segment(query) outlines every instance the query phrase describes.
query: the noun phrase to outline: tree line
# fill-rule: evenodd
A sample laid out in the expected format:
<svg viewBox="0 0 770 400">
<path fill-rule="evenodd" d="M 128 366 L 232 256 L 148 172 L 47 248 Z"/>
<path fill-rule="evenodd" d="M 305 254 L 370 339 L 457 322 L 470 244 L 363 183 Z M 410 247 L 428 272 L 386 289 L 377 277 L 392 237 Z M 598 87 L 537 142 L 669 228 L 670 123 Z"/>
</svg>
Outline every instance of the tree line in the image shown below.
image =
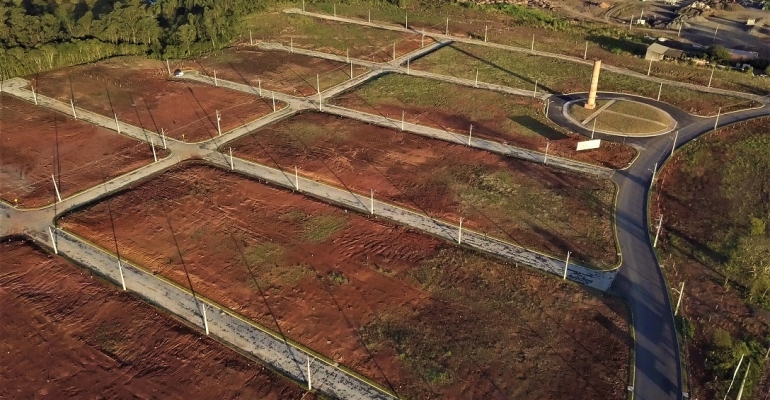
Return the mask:
<svg viewBox="0 0 770 400">
<path fill-rule="evenodd" d="M 62 66 L 89 62 L 117 55 L 142 55 L 157 58 L 181 58 L 224 47 L 238 34 L 242 16 L 263 8 L 268 0 L 19 0 L 0 0 L 0 77 L 5 78 L 29 74 Z"/>
</svg>

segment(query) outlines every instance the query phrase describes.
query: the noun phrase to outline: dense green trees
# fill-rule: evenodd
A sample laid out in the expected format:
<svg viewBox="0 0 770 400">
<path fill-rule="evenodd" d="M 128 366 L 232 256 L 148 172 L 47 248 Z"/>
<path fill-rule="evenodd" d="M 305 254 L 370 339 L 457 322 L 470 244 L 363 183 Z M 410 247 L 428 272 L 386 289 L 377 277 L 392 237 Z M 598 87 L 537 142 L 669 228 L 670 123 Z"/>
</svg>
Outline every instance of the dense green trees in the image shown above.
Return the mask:
<svg viewBox="0 0 770 400">
<path fill-rule="evenodd" d="M 227 45 L 237 34 L 241 17 L 262 7 L 267 0 L 77 0 L 0 0 L 0 75 L 4 78 L 32 73 L 60 66 L 92 61 L 116 55 L 144 55 L 161 58 L 176 58 L 197 54 Z"/>
</svg>

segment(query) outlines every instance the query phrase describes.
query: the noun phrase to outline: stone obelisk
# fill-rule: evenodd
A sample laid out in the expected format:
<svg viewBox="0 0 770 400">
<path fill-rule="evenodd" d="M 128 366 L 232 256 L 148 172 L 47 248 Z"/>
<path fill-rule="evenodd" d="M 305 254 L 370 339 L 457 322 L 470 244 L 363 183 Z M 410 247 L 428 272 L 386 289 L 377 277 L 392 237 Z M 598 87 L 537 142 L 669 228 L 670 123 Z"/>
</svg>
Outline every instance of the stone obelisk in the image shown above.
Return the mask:
<svg viewBox="0 0 770 400">
<path fill-rule="evenodd" d="M 588 100 L 585 105 L 585 109 L 594 109 L 596 104 L 595 104 L 598 85 L 599 76 L 601 68 L 601 60 L 595 60 L 593 70 Z"/>
</svg>

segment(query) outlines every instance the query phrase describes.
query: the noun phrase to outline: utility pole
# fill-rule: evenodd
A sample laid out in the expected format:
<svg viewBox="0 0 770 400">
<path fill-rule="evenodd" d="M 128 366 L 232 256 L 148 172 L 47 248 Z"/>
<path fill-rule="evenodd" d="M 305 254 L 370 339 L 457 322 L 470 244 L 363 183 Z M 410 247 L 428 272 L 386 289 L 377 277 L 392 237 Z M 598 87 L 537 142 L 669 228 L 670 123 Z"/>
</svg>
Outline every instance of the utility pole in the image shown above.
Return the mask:
<svg viewBox="0 0 770 400">
<path fill-rule="evenodd" d="M 168 149 L 167 148 L 167 146 L 164 129 L 162 127 L 161 130 L 162 142 L 164 150 Z"/>
<path fill-rule="evenodd" d="M 448 37 L 449 33 L 449 18 L 446 18 L 446 20 L 445 35 L 447 35 Z"/>
<path fill-rule="evenodd" d="M 747 363 L 747 368 L 744 375 L 739 391 L 737 395 L 736 400 L 741 400 L 744 388 L 745 383 L 750 369 L 751 362 L 749 361 L 748 365 Z"/>
<path fill-rule="evenodd" d="M 533 98 L 535 98 L 537 94 L 537 92 L 538 80 L 536 80 L 533 93 Z"/>
<path fill-rule="evenodd" d="M 657 97 L 657 101 L 660 101 L 661 94 L 662 92 L 662 87 L 663 83 L 661 81 L 659 88 L 658 96 Z"/>
<path fill-rule="evenodd" d="M 295 166 L 295 188 L 298 192 L 299 191 L 298 176 L 298 168 L 299 167 Z"/>
<path fill-rule="evenodd" d="M 169 75 L 171 75 L 170 65 L 168 59 L 166 59 L 167 70 Z"/>
<path fill-rule="evenodd" d="M 49 233 L 51 240 L 52 244 L 55 254 L 59 255 L 58 254 L 58 251 L 55 238 L 51 227 L 49 225 L 48 231 L 49 229 Z"/>
<path fill-rule="evenodd" d="M 158 160 L 154 145 L 154 140 L 151 138 L 150 137 L 150 142 L 154 159 L 154 162 L 157 163 L 158 161 Z"/>
<path fill-rule="evenodd" d="M 478 87 L 478 83 L 479 71 L 477 67 L 475 81 L 475 85 L 474 85 L 477 89 Z"/>
<path fill-rule="evenodd" d="M 486 25 L 485 24 L 484 40 L 484 42 L 487 42 L 487 40 L 488 26 Z"/>
<path fill-rule="evenodd" d="M 346 49 L 346 60 L 349 64 L 350 62 L 349 51 L 349 47 L 347 48 Z"/>
<path fill-rule="evenodd" d="M 216 72 L 216 70 L 213 70 L 214 80 L 215 87 L 218 87 L 218 82 Z"/>
<path fill-rule="evenodd" d="M 591 137 L 592 141 L 594 138 L 595 130 L 596 126 L 596 122 L 597 118 L 594 118 L 593 120 L 593 124 L 592 128 Z"/>
<path fill-rule="evenodd" d="M 74 119 L 77 120 L 77 117 L 74 105 L 74 101 L 75 100 L 71 99 L 71 105 L 73 116 Z"/>
<path fill-rule="evenodd" d="M 308 354 L 307 359 L 307 373 L 308 387 L 308 391 L 312 391 L 312 382 L 310 364 L 310 357 Z"/>
<path fill-rule="evenodd" d="M 38 105 L 38 102 L 36 92 L 34 87 L 35 86 L 31 87 L 32 92 L 35 105 Z"/>
<path fill-rule="evenodd" d="M 685 22 L 681 22 L 678 29 L 678 37 L 681 37 L 681 32 L 682 26 L 684 23 Z"/>
<path fill-rule="evenodd" d="M 374 203 L 373 196 L 374 190 L 372 189 L 370 189 L 370 214 L 373 215 L 374 215 Z"/>
<path fill-rule="evenodd" d="M 472 134 L 473 125 L 472 124 L 470 125 L 468 141 L 468 146 L 472 145 L 471 144 Z"/>
<path fill-rule="evenodd" d="M 543 159 L 543 164 L 546 164 L 547 162 L 548 152 L 550 141 L 547 141 L 547 145 L 546 146 L 544 160 Z"/>
<path fill-rule="evenodd" d="M 679 292 L 679 295 L 677 303 L 674 314 L 675 316 L 678 314 L 678 310 L 680 306 L 683 295 L 684 285 L 685 287 L 685 282 L 682 282 L 681 285 Z"/>
<path fill-rule="evenodd" d="M 232 147 L 229 148 L 230 161 L 231 171 L 234 170 L 233 152 Z"/>
<path fill-rule="evenodd" d="M 671 154 L 672 158 L 673 156 L 676 148 L 678 137 L 678 131 L 679 133 L 678 129 L 675 134 L 675 138 L 674 138 Z"/>
<path fill-rule="evenodd" d="M 657 163 L 654 164 L 654 169 L 652 170 L 652 174 L 650 186 L 650 190 L 652 189 L 655 179 L 656 171 L 657 173 Z"/>
<path fill-rule="evenodd" d="M 662 225 L 662 216 L 663 215 L 659 216 L 659 219 L 656 230 L 656 234 L 654 240 L 653 246 L 655 249 L 658 241 L 659 235 Z"/>
<path fill-rule="evenodd" d="M 714 129 L 717 129 L 719 117 L 721 112 L 721 108 L 722 107 L 718 108 L 718 113 L 715 120 Z"/>
<path fill-rule="evenodd" d="M 208 337 L 209 333 L 209 328 L 207 320 L 205 304 L 204 302 L 201 302 L 199 303 L 202 311 L 202 316 L 204 324 L 205 333 Z"/>
<path fill-rule="evenodd" d="M 458 244 L 461 244 L 462 240 L 462 227 L 463 219 L 464 218 L 460 217 L 458 233 Z"/>
<path fill-rule="evenodd" d="M 258 79 L 258 92 L 260 97 L 262 97 L 262 96 L 261 79 Z"/>
<path fill-rule="evenodd" d="M 587 59 L 587 55 L 588 45 L 590 43 L 586 42 L 584 53 L 584 60 L 586 60 Z"/>
<path fill-rule="evenodd" d="M 220 113 L 217 111 L 219 110 L 215 110 L 216 116 L 217 128 L 218 134 L 220 137 L 222 133 L 221 130 L 221 124 L 220 126 L 221 117 Z"/>
<path fill-rule="evenodd" d="M 293 53 L 293 37 L 290 37 L 290 53 Z"/>
<path fill-rule="evenodd" d="M 408 13 L 405 13 L 405 29 L 409 29 L 408 26 Z"/>
<path fill-rule="evenodd" d="M 647 76 L 649 76 L 651 72 L 652 60 L 650 60 L 649 67 L 648 66 Z"/>
<path fill-rule="evenodd" d="M 116 114 L 114 114 L 115 121 L 116 125 L 117 131 L 119 134 L 121 133 L 120 128 L 119 122 Z"/>
<path fill-rule="evenodd" d="M 571 251 L 568 251 L 564 269 L 563 280 L 566 280 L 567 276 L 568 268 L 569 264 L 569 260 L 571 253 Z"/>
<path fill-rule="evenodd" d="M 742 361 L 744 357 L 744 355 L 742 355 L 736 368 L 733 375 L 731 382 L 725 395 L 724 400 L 726 400 L 733 385 L 739 369 L 742 363 Z"/>
<path fill-rule="evenodd" d="M 250 41 L 250 45 L 253 45 L 252 32 L 249 28 L 249 35 Z"/>
<path fill-rule="evenodd" d="M 62 201 L 58 187 L 56 180 L 54 175 L 52 173 L 52 178 L 55 189 L 56 195 L 58 199 L 59 203 L 60 202 Z"/>
<path fill-rule="evenodd" d="M 407 75 L 410 75 L 410 59 L 407 59 Z"/>
<path fill-rule="evenodd" d="M 392 54 L 393 52 L 392 56 L 393 60 L 396 60 L 396 43 L 394 40 L 393 45 L 393 49 Z"/>
<path fill-rule="evenodd" d="M 535 38 L 535 34 L 533 34 L 531 44 L 531 51 L 534 51 Z"/>
<path fill-rule="evenodd" d="M 275 99 L 274 92 L 271 92 L 272 96 L 272 102 L 273 112 L 276 112 L 276 104 Z"/>
<path fill-rule="evenodd" d="M 353 68 L 353 64 L 351 61 L 350 66 L 350 79 L 353 79 L 353 73 L 354 75 Z"/>
<path fill-rule="evenodd" d="M 707 88 L 708 87 L 711 87 L 713 77 L 715 68 L 715 65 L 712 69 L 708 84 Z"/>
<path fill-rule="evenodd" d="M 402 111 L 402 116 L 401 127 L 401 131 L 404 131 L 405 125 L 405 111 Z"/>
</svg>

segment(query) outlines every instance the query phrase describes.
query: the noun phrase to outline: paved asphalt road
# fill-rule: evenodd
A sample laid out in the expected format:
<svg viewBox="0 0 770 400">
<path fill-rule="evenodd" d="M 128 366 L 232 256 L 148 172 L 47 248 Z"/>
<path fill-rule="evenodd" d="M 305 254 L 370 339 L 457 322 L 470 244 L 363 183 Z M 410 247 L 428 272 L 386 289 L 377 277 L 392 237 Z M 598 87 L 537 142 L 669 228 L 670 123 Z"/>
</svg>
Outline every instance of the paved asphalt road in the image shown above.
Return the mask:
<svg viewBox="0 0 770 400">
<path fill-rule="evenodd" d="M 677 149 L 694 138 L 714 130 L 715 118 L 701 118 L 689 115 L 669 105 L 645 98 L 625 95 L 603 95 L 607 97 L 629 99 L 661 107 L 680 122 L 674 132 L 651 138 L 625 139 L 639 149 L 641 154 L 629 168 L 617 171 L 611 179 L 619 186 L 616 213 L 616 229 L 622 253 L 622 264 L 610 291 L 626 300 L 631 310 L 635 335 L 635 366 L 634 399 L 649 400 L 680 399 L 686 388 L 682 388 L 682 375 L 679 350 L 671 304 L 666 282 L 653 249 L 648 227 L 648 197 L 655 163 L 659 168 L 671 154 L 675 135 L 678 130 Z M 717 120 L 720 126 L 758 117 L 770 115 L 770 108 L 766 105 L 761 108 L 723 115 Z M 548 117 L 590 136 L 590 131 L 573 125 L 563 116 L 561 108 L 565 101 L 582 97 L 582 95 L 556 97 Z M 596 135 L 604 140 L 623 141 L 623 138 Z"/>
</svg>

